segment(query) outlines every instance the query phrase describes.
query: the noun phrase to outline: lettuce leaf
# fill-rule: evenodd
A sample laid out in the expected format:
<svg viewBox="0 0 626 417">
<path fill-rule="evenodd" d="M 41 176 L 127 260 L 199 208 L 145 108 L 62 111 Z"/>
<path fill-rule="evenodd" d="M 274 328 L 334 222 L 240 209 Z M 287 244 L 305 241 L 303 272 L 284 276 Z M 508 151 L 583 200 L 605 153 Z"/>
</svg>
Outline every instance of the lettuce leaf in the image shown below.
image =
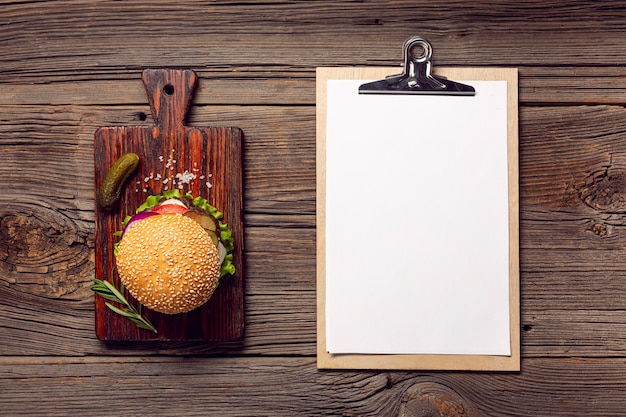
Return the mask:
<svg viewBox="0 0 626 417">
<path fill-rule="evenodd" d="M 234 254 L 230 253 L 225 256 L 223 263 L 221 264 L 220 277 L 227 275 L 233 275 L 235 272 L 235 267 L 232 261 L 233 261 L 233 255 Z"/>
</svg>

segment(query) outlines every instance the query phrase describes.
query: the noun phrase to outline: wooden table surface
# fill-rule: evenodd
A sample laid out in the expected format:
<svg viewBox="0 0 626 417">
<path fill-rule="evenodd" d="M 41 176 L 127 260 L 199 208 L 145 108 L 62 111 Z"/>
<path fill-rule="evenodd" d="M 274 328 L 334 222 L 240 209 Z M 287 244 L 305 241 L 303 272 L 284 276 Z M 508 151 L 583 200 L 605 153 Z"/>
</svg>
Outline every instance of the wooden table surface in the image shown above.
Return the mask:
<svg viewBox="0 0 626 417">
<path fill-rule="evenodd" d="M 626 413 L 626 69 L 626 9 L 620 1 L 329 1 L 131 1 L 0 1 L 0 414 L 10 416 L 58 415 L 127 416 L 616 416 Z M 357 371 L 321 371 L 316 369 L 315 206 L 315 68 L 319 66 L 399 66 L 402 41 L 417 34 L 433 43 L 436 66 L 512 66 L 520 69 L 521 369 L 520 373 Z M 239 126 L 245 133 L 244 178 L 246 289 L 244 340 L 227 344 L 167 343 L 106 344 L 95 338 L 93 293 L 87 288 L 94 273 L 93 134 L 99 126 L 146 124 L 152 120 L 139 74 L 146 67 L 188 67 L 198 72 L 200 85 L 188 120 L 191 126 Z M 464 204 L 481 204 L 480 195 Z"/>
</svg>

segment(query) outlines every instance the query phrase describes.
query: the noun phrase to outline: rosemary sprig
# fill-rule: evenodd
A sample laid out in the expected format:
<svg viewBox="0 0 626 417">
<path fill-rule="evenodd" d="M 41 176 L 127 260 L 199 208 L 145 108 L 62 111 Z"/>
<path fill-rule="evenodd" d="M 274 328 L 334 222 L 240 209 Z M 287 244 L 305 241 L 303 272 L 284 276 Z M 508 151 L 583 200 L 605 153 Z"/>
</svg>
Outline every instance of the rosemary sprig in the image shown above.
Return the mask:
<svg viewBox="0 0 626 417">
<path fill-rule="evenodd" d="M 123 286 L 121 292 L 110 282 L 106 280 L 99 280 L 96 278 L 90 278 L 95 283 L 89 287 L 89 288 L 97 294 L 108 300 L 110 300 L 125 306 L 125 308 L 119 308 L 108 302 L 105 302 L 105 305 L 114 312 L 127 318 L 137 325 L 140 328 L 157 333 L 156 327 L 145 317 L 141 314 L 142 306 L 139 302 L 137 309 L 123 296 Z"/>
</svg>

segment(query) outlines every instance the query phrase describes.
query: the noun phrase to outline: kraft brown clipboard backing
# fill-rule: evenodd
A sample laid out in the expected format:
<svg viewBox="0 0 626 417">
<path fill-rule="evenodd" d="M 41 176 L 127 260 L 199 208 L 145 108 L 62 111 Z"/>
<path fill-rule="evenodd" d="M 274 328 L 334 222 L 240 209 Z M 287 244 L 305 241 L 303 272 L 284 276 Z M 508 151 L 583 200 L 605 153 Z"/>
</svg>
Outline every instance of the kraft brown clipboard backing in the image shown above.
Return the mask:
<svg viewBox="0 0 626 417">
<path fill-rule="evenodd" d="M 519 282 L 519 194 L 518 95 L 518 68 L 437 68 L 434 73 L 456 81 L 507 81 L 507 119 L 508 169 L 509 201 L 509 299 L 511 356 L 484 355 L 382 354 L 329 354 L 326 349 L 326 261 L 325 257 L 326 193 L 326 139 L 327 81 L 332 79 L 339 80 L 378 80 L 399 72 L 397 67 L 323 67 L 316 70 L 316 123 L 317 139 L 316 143 L 317 221 L 317 367 L 321 369 L 379 369 L 424 370 L 520 371 L 520 305 Z"/>
</svg>

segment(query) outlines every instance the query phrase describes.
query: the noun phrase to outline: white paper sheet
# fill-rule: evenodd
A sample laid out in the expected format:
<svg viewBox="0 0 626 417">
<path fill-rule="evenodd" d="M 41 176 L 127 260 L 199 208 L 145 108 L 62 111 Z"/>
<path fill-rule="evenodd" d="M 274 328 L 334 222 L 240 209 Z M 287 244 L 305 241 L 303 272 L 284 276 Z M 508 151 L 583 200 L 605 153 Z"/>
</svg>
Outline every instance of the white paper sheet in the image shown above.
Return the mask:
<svg viewBox="0 0 626 417">
<path fill-rule="evenodd" d="M 505 81 L 463 81 L 475 87 L 477 94 L 473 97 L 382 95 L 358 95 L 358 86 L 365 80 L 329 80 L 327 86 L 326 186 L 326 331 L 327 349 L 329 353 L 398 354 L 461 354 L 510 355 L 508 249 L 507 120 L 507 87 Z"/>
</svg>

